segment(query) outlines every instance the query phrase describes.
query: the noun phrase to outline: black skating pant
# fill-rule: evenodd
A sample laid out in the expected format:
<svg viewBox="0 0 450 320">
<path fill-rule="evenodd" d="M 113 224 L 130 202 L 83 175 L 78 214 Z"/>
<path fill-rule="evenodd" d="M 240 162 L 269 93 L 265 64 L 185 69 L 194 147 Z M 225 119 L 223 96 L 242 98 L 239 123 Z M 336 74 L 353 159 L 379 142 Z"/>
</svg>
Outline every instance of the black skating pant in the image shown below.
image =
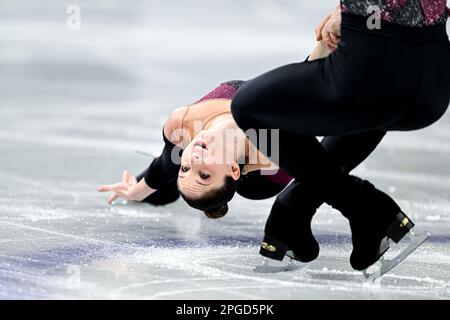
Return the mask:
<svg viewBox="0 0 450 320">
<path fill-rule="evenodd" d="M 266 73 L 245 83 L 240 89 L 232 101 L 232 113 L 236 122 L 244 131 L 248 129 L 279 129 L 280 139 L 278 165 L 299 181 L 320 192 L 324 201 L 332 205 L 343 189 L 348 170 L 343 170 L 342 165 L 317 141 L 316 136 L 345 137 L 358 141 L 358 146 L 348 146 L 350 153 L 356 148 L 367 148 L 368 154 L 377 145 L 384 132 L 395 130 L 416 130 L 429 126 L 438 120 L 447 110 L 450 98 L 450 46 L 444 25 L 420 28 L 409 28 L 382 22 L 382 30 L 367 30 L 366 19 L 348 14 L 343 14 L 341 41 L 337 50 L 325 59 L 287 65 Z M 361 156 L 346 159 L 349 170 L 365 158 L 365 152 L 361 152 Z"/>
</svg>

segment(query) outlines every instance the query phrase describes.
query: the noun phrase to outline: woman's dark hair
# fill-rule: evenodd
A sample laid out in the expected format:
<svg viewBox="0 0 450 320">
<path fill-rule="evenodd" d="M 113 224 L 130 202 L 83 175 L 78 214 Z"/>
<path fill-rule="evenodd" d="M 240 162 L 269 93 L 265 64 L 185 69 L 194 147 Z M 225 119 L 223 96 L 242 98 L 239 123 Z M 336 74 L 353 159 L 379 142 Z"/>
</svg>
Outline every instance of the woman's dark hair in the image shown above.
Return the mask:
<svg viewBox="0 0 450 320">
<path fill-rule="evenodd" d="M 188 205 L 196 209 L 203 211 L 207 217 L 213 219 L 217 219 L 222 217 L 226 215 L 228 211 L 228 203 L 235 195 L 237 186 L 237 182 L 230 176 L 226 176 L 224 181 L 224 185 L 217 189 L 213 190 L 209 192 L 204 196 L 198 199 L 192 199 L 180 192 L 181 195 Z"/>
</svg>

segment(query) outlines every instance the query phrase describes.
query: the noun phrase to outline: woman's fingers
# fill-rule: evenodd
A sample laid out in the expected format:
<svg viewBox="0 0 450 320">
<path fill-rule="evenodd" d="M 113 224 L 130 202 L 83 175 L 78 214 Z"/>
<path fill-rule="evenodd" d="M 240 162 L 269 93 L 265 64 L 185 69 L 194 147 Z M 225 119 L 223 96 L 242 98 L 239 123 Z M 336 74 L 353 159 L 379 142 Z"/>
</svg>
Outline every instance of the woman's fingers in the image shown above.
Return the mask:
<svg viewBox="0 0 450 320">
<path fill-rule="evenodd" d="M 333 51 L 336 49 L 337 49 L 340 39 L 337 35 L 331 32 L 324 32 L 323 35 L 323 42 L 326 44 L 327 48 Z"/>
<path fill-rule="evenodd" d="M 328 46 L 330 46 L 330 44 L 332 41 L 332 40 L 329 33 L 327 32 L 323 32 L 322 35 L 322 39 L 323 39 L 322 41 Z"/>
<path fill-rule="evenodd" d="M 323 30 L 325 26 L 328 22 L 331 16 L 332 15 L 327 15 L 329 16 L 326 16 L 315 30 L 316 38 L 317 41 L 321 41 L 323 37 Z"/>
<path fill-rule="evenodd" d="M 338 48 L 338 44 L 331 42 L 330 42 L 326 44 L 329 50 L 333 51 L 337 49 Z"/>
<path fill-rule="evenodd" d="M 110 192 L 112 191 L 117 192 L 121 192 L 125 191 L 127 187 L 130 183 L 130 181 L 133 181 L 132 177 L 128 171 L 124 171 L 122 175 L 122 182 L 114 184 L 108 185 L 102 185 L 97 187 L 98 192 Z"/>
<path fill-rule="evenodd" d="M 123 173 L 122 177 L 122 181 L 124 184 L 128 184 L 129 174 L 129 173 L 126 169 Z"/>
<path fill-rule="evenodd" d="M 331 41 L 327 43 L 328 46 L 334 48 L 332 49 L 337 49 L 338 47 L 338 43 Z"/>
<path fill-rule="evenodd" d="M 108 200 L 108 204 L 111 204 L 121 196 L 119 194 L 114 192 L 114 193 L 109 196 L 107 202 Z"/>
<path fill-rule="evenodd" d="M 102 185 L 97 187 L 98 192 L 113 192 L 108 198 L 108 203 L 111 204 L 120 197 L 127 199 L 130 197 L 130 193 L 131 187 L 137 184 L 137 180 L 129 171 L 124 171 L 122 175 L 122 182 L 110 185 Z"/>
<path fill-rule="evenodd" d="M 115 183 L 117 184 L 107 185 L 102 185 L 96 188 L 100 192 L 105 192 L 118 191 L 122 189 L 123 188 L 122 183 Z"/>
<path fill-rule="evenodd" d="M 130 172 L 129 171 L 128 179 L 127 181 L 128 185 L 132 186 L 136 184 L 137 182 L 137 180 L 134 175 Z"/>
<path fill-rule="evenodd" d="M 334 43 L 338 43 L 340 39 L 335 33 L 330 33 L 330 36 L 331 38 Z"/>
<path fill-rule="evenodd" d="M 331 41 L 330 34 L 329 30 L 326 27 L 322 29 L 322 35 L 321 37 L 322 41 L 326 42 L 326 43 Z"/>
</svg>

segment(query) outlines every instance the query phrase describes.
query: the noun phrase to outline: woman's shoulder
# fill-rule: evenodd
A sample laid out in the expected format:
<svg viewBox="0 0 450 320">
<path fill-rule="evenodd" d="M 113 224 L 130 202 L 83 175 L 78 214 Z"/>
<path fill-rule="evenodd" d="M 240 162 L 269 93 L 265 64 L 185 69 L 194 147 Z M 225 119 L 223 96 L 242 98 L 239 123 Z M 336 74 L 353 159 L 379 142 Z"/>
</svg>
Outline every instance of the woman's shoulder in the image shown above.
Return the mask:
<svg viewBox="0 0 450 320">
<path fill-rule="evenodd" d="M 170 141 L 175 144 L 179 142 L 179 138 L 180 138 L 178 134 L 176 134 L 177 132 L 178 131 L 182 129 L 182 123 L 185 116 L 187 112 L 189 107 L 187 106 L 183 106 L 178 108 L 177 108 L 173 111 L 171 113 L 167 119 L 164 126 L 164 134 L 166 138 Z"/>
</svg>

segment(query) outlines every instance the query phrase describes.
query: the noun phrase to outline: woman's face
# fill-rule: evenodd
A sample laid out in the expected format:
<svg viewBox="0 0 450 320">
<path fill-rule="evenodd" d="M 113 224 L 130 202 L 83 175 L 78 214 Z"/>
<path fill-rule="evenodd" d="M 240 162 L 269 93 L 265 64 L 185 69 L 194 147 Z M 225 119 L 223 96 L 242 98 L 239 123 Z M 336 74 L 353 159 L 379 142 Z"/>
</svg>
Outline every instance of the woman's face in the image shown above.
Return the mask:
<svg viewBox="0 0 450 320">
<path fill-rule="evenodd" d="M 223 186 L 226 176 L 231 176 L 235 180 L 239 179 L 240 174 L 239 167 L 235 161 L 225 161 L 220 150 L 224 151 L 227 148 L 216 148 L 217 144 L 205 134 L 200 134 L 184 149 L 181 161 L 181 165 L 178 177 L 178 185 L 181 193 L 189 197 L 195 199 L 200 198 L 208 192 L 219 188 Z"/>
</svg>

